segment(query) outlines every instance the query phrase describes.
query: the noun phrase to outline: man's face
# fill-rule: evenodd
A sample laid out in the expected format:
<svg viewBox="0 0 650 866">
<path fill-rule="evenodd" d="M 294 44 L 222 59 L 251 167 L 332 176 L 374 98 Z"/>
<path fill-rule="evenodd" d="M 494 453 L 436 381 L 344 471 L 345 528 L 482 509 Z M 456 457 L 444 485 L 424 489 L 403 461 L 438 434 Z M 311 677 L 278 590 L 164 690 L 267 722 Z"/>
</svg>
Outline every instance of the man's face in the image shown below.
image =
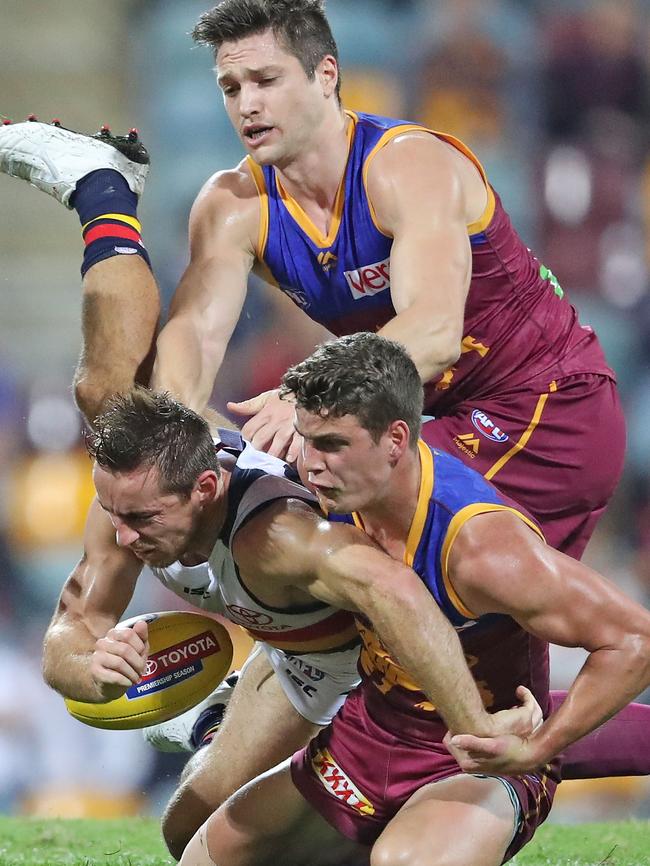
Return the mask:
<svg viewBox="0 0 650 866">
<path fill-rule="evenodd" d="M 328 511 L 342 514 L 363 510 L 384 496 L 390 482 L 394 461 L 391 456 L 393 441 L 390 427 L 376 443 L 368 430 L 361 426 L 356 416 L 324 417 L 296 408 L 296 429 L 303 437 L 302 468 L 310 485 L 316 493 L 322 508 Z"/>
<path fill-rule="evenodd" d="M 99 504 L 107 512 L 116 531 L 116 539 L 119 546 L 129 548 L 137 557 L 150 566 L 166 567 L 181 557 L 190 547 L 197 533 L 201 511 L 195 489 L 188 499 L 161 490 L 158 469 L 154 467 L 147 467 L 130 472 L 112 473 L 95 464 L 93 476 Z"/>
<path fill-rule="evenodd" d="M 237 40 L 223 43 L 216 55 L 216 74 L 229 118 L 249 154 L 261 165 L 273 164 L 281 167 L 296 157 L 309 143 L 320 125 L 325 102 L 324 79 L 319 70 L 324 64 L 330 68 L 333 60 L 321 62 L 312 81 L 309 80 L 299 60 L 280 45 L 272 29 Z"/>
</svg>

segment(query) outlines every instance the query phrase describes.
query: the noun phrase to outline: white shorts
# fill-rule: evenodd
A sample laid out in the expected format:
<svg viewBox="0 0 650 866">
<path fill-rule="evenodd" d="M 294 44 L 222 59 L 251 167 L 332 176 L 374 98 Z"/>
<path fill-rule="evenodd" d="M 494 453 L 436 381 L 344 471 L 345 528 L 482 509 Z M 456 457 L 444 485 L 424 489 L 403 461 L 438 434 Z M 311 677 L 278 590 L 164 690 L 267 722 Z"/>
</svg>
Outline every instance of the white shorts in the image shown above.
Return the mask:
<svg viewBox="0 0 650 866">
<path fill-rule="evenodd" d="M 249 657 L 260 651 L 264 651 L 287 697 L 299 714 L 312 723 L 323 726 L 328 724 L 342 705 L 347 695 L 360 681 L 357 667 L 359 647 L 331 653 L 310 653 L 298 655 L 291 654 L 263 643 L 258 643 Z"/>
</svg>

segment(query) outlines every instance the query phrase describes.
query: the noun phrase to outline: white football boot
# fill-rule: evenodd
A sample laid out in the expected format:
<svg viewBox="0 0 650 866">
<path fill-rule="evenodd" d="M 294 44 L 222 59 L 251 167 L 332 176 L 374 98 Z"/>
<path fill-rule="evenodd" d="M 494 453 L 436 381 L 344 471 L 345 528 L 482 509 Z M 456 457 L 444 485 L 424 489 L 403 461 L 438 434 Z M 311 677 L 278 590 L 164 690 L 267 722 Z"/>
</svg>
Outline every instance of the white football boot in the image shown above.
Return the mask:
<svg viewBox="0 0 650 866">
<path fill-rule="evenodd" d="M 34 120 L 18 123 L 5 122 L 0 128 L 0 170 L 8 175 L 26 180 L 35 187 L 52 196 L 72 210 L 70 198 L 79 180 L 97 169 L 113 169 L 122 174 L 133 192 L 141 196 L 149 168 L 149 154 L 139 139 L 137 130 L 133 129 L 125 136 L 113 136 L 106 125 L 93 136 L 75 132 L 62 127 L 58 121 L 47 124 Z"/>
<path fill-rule="evenodd" d="M 164 752 L 195 752 L 199 744 L 192 739 L 197 720 L 209 709 L 213 711 L 212 726 L 220 724 L 239 677 L 239 672 L 235 671 L 226 678 L 220 684 L 208 697 L 191 709 L 172 719 L 156 725 L 144 728 L 142 733 L 145 741 L 158 750 Z"/>
</svg>

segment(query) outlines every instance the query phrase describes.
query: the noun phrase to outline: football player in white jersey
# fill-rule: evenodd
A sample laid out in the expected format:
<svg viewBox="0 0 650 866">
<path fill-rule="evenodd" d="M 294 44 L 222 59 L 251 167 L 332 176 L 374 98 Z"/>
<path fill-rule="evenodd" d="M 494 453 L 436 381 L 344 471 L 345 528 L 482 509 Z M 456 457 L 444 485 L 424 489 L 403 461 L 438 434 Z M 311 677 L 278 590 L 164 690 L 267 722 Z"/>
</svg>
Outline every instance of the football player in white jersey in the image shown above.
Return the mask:
<svg viewBox="0 0 650 866">
<path fill-rule="evenodd" d="M 207 422 L 169 397 L 142 389 L 115 399 L 98 421 L 90 444 L 97 497 L 90 510 L 83 557 L 65 584 L 44 644 L 44 674 L 49 684 L 68 698 L 98 702 L 115 699 L 141 678 L 147 654 L 146 623 L 130 629 L 115 629 L 131 597 L 144 562 L 183 596 L 184 579 L 203 586 L 225 615 L 237 620 L 230 608 L 268 614 L 265 621 L 258 618 L 255 634 L 276 648 L 249 663 L 218 738 L 197 757 L 169 808 L 163 828 L 170 851 L 178 857 L 194 831 L 227 795 L 292 753 L 337 709 L 355 678 L 350 652 L 357 635 L 353 618 L 339 609 L 363 612 L 439 709 L 452 731 L 488 736 L 500 731 L 528 731 L 536 708 L 528 692 L 520 709 L 487 715 L 454 631 L 415 572 L 385 554 L 354 527 L 329 523 L 320 515 L 309 492 L 285 477 L 286 464 L 250 448 L 225 448 L 225 459 L 219 460 Z M 296 658 L 326 680 L 312 693 L 313 709 L 291 673 Z M 269 660 L 279 674 L 285 677 L 270 677 Z M 418 479 L 403 478 L 406 489 Z M 381 446 L 400 450 L 400 442 Z"/>
</svg>

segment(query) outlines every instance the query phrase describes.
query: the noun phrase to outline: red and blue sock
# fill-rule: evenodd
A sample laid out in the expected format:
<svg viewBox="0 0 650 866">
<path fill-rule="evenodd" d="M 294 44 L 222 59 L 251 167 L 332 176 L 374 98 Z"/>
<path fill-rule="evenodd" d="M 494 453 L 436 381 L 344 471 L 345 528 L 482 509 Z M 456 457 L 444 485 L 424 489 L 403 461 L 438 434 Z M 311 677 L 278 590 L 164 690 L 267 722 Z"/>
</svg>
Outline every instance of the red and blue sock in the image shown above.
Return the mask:
<svg viewBox="0 0 650 866">
<path fill-rule="evenodd" d="M 133 193 L 124 177 L 114 169 L 100 169 L 89 174 L 78 183 L 71 201 L 80 218 L 85 246 L 84 256 L 81 269 L 82 276 L 96 263 L 116 255 L 139 255 L 151 267 L 150 259 L 141 237 L 141 226 L 137 216 L 137 195 Z"/>
</svg>

